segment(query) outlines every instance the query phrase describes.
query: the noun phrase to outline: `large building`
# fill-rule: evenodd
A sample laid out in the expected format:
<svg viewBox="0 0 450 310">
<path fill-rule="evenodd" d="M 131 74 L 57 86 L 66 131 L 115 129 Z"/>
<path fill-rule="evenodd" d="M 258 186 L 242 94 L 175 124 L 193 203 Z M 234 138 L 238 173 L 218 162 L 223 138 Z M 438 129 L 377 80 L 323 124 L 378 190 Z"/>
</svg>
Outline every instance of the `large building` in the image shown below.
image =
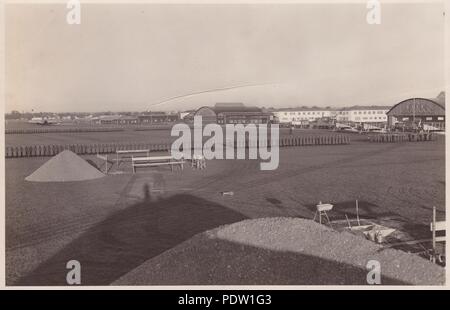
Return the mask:
<svg viewBox="0 0 450 310">
<path fill-rule="evenodd" d="M 341 123 L 350 124 L 354 124 L 364 126 L 364 125 L 383 126 L 387 124 L 387 113 L 391 107 L 388 106 L 353 106 L 338 110 L 336 117 L 337 122 Z"/>
<path fill-rule="evenodd" d="M 420 126 L 425 130 L 445 130 L 445 93 L 441 92 L 437 98 L 430 99 L 422 98 L 412 98 L 404 100 L 392 107 L 388 112 L 388 122 L 390 126 L 409 128 L 413 128 L 414 129 Z"/>
<path fill-rule="evenodd" d="M 138 118 L 134 116 L 118 115 L 103 115 L 99 117 L 94 119 L 93 118 L 93 122 L 105 125 L 127 125 L 134 124 L 134 125 L 138 124 Z"/>
<path fill-rule="evenodd" d="M 241 103 L 218 103 L 212 107 L 205 106 L 200 108 L 195 112 L 194 116 L 202 116 L 202 121 L 205 123 L 230 124 L 266 124 L 272 121 L 273 116 L 272 113 L 264 112 L 261 108 L 245 106 Z"/>
<path fill-rule="evenodd" d="M 177 122 L 179 119 L 179 114 L 177 113 L 154 112 L 153 112 L 147 112 L 149 113 L 142 114 L 138 116 L 139 122 L 141 124 L 153 124 L 170 123 Z"/>
<path fill-rule="evenodd" d="M 323 108 L 288 108 L 284 109 L 280 109 L 273 112 L 274 117 L 275 116 L 279 123 L 283 124 L 284 123 L 290 123 L 296 125 L 308 124 L 308 123 L 316 121 L 323 118 L 335 118 L 336 114 L 336 110 Z"/>
<path fill-rule="evenodd" d="M 280 109 L 273 112 L 274 115 L 280 124 L 288 123 L 301 126 L 306 125 L 311 125 L 326 120 L 334 120 L 337 122 L 352 125 L 369 126 L 384 126 L 387 122 L 387 116 L 386 114 L 390 107 L 384 106 L 353 106 L 339 109 L 323 108 L 302 108 Z"/>
</svg>

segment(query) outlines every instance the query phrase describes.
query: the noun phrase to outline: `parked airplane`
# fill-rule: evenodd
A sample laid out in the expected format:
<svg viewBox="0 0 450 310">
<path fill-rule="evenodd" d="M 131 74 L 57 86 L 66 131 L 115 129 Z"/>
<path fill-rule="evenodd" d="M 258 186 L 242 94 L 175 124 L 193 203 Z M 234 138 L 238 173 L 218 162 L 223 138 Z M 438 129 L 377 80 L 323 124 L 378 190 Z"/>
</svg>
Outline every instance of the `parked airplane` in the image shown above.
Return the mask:
<svg viewBox="0 0 450 310">
<path fill-rule="evenodd" d="M 40 117 L 33 117 L 29 122 L 29 123 L 41 125 L 55 125 L 59 124 L 58 120 L 56 118 Z"/>
<path fill-rule="evenodd" d="M 350 132 L 359 132 L 359 130 L 355 128 L 344 124 L 338 123 L 336 123 L 335 128 L 335 130 L 339 131 Z"/>
<path fill-rule="evenodd" d="M 364 129 L 365 130 L 372 133 L 386 133 L 387 131 L 385 127 L 381 127 L 370 124 L 365 124 Z"/>
</svg>

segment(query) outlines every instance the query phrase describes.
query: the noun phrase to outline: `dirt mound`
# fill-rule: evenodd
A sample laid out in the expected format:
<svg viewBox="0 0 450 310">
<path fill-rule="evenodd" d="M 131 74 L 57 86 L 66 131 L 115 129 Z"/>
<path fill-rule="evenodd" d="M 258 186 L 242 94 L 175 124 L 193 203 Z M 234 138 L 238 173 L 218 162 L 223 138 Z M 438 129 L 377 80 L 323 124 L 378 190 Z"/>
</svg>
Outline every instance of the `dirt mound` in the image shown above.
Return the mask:
<svg viewBox="0 0 450 310">
<path fill-rule="evenodd" d="M 310 220 L 294 218 L 266 218 L 244 221 L 217 228 L 197 235 L 160 255 L 147 261 L 112 284 L 119 285 L 273 285 L 337 285 L 342 284 L 351 285 L 367 285 L 367 264 L 371 259 L 380 262 L 381 276 L 381 284 L 390 285 L 412 284 L 417 285 L 440 285 L 444 283 L 444 269 L 418 256 L 393 249 L 382 249 L 379 245 L 347 232 L 338 232 Z"/>
<path fill-rule="evenodd" d="M 105 175 L 91 165 L 78 155 L 69 150 L 64 150 L 49 160 L 25 179 L 26 181 L 41 182 L 57 182 L 80 181 L 100 178 Z"/>
</svg>

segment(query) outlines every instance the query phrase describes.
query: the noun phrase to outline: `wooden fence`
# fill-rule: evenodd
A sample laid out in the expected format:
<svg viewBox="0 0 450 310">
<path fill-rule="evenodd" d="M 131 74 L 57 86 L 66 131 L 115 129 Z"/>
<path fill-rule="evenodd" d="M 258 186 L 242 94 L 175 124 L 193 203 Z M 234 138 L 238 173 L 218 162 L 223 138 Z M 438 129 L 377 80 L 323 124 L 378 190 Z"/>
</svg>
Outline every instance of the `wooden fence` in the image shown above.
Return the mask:
<svg viewBox="0 0 450 310">
<path fill-rule="evenodd" d="M 115 127 L 69 127 L 71 128 L 63 127 L 52 127 L 50 128 L 29 128 L 5 129 L 5 134 L 30 134 L 53 133 L 73 133 L 94 132 L 110 132 L 125 131 L 125 128 Z"/>
<path fill-rule="evenodd" d="M 436 135 L 433 133 L 395 133 L 391 134 L 380 134 L 372 135 L 368 136 L 368 140 L 371 142 L 384 143 L 407 142 L 432 141 L 436 139 Z"/>
<path fill-rule="evenodd" d="M 301 136 L 283 137 L 279 139 L 279 147 L 302 146 L 327 145 L 337 145 L 348 144 L 350 143 L 350 139 L 348 135 L 318 135 L 314 136 L 312 135 L 310 136 Z"/>
<path fill-rule="evenodd" d="M 114 143 L 104 143 L 100 144 L 88 144 L 90 145 L 82 144 L 56 145 L 43 145 L 21 146 L 7 146 L 5 152 L 5 157 L 9 158 L 20 157 L 54 156 L 64 150 L 70 150 L 75 153 L 80 155 L 97 154 L 103 154 L 114 153 L 118 150 L 148 149 L 152 151 L 168 151 L 171 145 L 167 144 L 157 144 L 135 143 L 122 144 Z"/>
<path fill-rule="evenodd" d="M 5 134 L 34 134 L 57 133 L 73 133 L 96 132 L 116 132 L 129 130 L 132 131 L 141 131 L 164 130 L 170 130 L 173 126 L 170 124 L 155 124 L 151 125 L 126 125 L 104 126 L 100 125 L 82 126 L 75 127 L 71 126 L 55 126 L 35 128 L 11 128 L 5 129 Z"/>
<path fill-rule="evenodd" d="M 53 156 L 64 150 L 70 150 L 79 155 L 100 154 L 105 154 L 114 153 L 118 150 L 125 150 L 148 149 L 152 152 L 166 152 L 170 150 L 171 144 L 136 143 L 104 143 L 100 144 L 80 144 L 58 145 L 40 145 L 18 146 L 6 146 L 5 153 L 5 158 Z M 313 136 L 283 137 L 279 139 L 278 144 L 280 147 L 301 146 L 326 145 L 336 145 L 349 144 L 350 140 L 348 136 L 340 135 L 322 135 L 320 136 Z M 233 147 L 257 147 L 257 144 L 252 145 L 248 140 L 241 144 L 235 143 Z M 267 146 L 271 146 L 271 141 L 267 141 Z"/>
</svg>

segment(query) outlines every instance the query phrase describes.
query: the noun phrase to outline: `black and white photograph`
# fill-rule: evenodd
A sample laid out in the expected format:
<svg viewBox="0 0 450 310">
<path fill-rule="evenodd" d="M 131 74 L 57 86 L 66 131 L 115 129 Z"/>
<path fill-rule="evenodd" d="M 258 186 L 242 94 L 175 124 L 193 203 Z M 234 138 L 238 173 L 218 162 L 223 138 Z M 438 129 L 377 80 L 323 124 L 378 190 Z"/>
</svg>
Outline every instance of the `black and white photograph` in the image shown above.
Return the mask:
<svg viewBox="0 0 450 310">
<path fill-rule="evenodd" d="M 4 95 L 2 99 L 4 119 L 3 152 L 4 282 L 5 287 L 172 287 L 225 286 L 328 287 L 423 286 L 446 287 L 446 91 L 449 87 L 448 33 L 448 1 L 148 1 L 61 1 L 5 1 L 2 10 Z M 270 304 L 270 295 L 260 296 L 258 302 Z"/>
</svg>

